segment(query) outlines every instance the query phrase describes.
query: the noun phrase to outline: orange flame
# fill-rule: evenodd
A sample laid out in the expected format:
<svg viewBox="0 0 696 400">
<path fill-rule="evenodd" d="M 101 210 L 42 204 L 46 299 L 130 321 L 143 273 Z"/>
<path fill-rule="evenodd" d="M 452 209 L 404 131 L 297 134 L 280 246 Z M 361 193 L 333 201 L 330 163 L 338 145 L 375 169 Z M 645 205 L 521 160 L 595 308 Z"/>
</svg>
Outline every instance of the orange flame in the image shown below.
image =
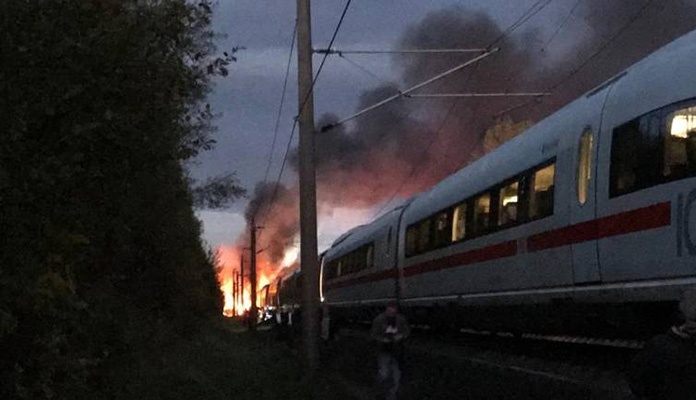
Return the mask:
<svg viewBox="0 0 696 400">
<path fill-rule="evenodd" d="M 248 261 L 245 260 L 244 294 L 242 299 L 239 293 L 235 293 L 235 280 L 240 272 L 240 252 L 238 247 L 220 246 L 217 251 L 218 255 L 217 277 L 224 302 L 223 315 L 229 317 L 242 315 L 251 308 L 251 283 L 249 279 Z M 262 308 L 267 301 L 266 296 L 272 298 L 275 293 L 275 288 L 272 284 L 268 291 L 262 289 L 267 285 L 275 282 L 281 269 L 295 262 L 297 255 L 297 251 L 290 247 L 281 265 L 274 265 L 262 255 L 257 259 L 257 307 Z"/>
</svg>

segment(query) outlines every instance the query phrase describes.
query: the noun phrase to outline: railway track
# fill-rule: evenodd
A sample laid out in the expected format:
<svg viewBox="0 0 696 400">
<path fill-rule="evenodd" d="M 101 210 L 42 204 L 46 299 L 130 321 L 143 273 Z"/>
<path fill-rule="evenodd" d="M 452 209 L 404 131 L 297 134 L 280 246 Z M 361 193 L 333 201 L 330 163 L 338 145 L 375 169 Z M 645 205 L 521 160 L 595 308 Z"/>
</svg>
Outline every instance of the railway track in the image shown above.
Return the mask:
<svg viewBox="0 0 696 400">
<path fill-rule="evenodd" d="M 642 345 L 639 341 L 618 340 L 562 336 L 494 334 L 489 332 L 471 331 L 463 331 L 458 335 L 434 335 L 424 327 L 418 327 L 408 345 L 409 352 L 419 358 L 426 357 L 454 365 L 466 365 L 486 371 L 492 376 L 513 376 L 517 379 L 528 380 L 538 385 L 581 391 L 586 395 L 591 394 L 597 399 L 624 399 L 631 398 L 630 390 L 625 380 L 623 372 L 625 365 Z M 343 330 L 340 334 L 365 341 L 369 340 L 368 333 L 365 329 L 352 328 Z"/>
</svg>

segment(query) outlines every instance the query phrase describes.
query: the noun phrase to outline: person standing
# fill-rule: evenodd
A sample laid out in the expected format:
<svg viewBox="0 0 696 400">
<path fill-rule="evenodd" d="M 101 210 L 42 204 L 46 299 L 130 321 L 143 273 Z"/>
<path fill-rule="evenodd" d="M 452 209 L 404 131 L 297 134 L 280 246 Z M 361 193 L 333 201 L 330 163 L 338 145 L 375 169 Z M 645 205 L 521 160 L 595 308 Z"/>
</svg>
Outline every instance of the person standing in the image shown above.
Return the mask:
<svg viewBox="0 0 696 400">
<path fill-rule="evenodd" d="M 403 362 L 404 350 L 404 341 L 410 334 L 410 329 L 406 319 L 398 310 L 398 303 L 392 301 L 386 305 L 385 311 L 377 316 L 373 321 L 370 334 L 372 339 L 378 343 L 379 349 L 377 357 L 378 365 L 378 378 L 380 385 L 384 388 L 386 400 L 396 400 L 401 378 L 401 367 Z"/>
<path fill-rule="evenodd" d="M 673 326 L 667 333 L 659 335 L 651 339 L 629 364 L 627 374 L 632 392 L 641 399 L 696 399 L 696 290 L 692 289 L 683 294 L 679 306 L 684 321 L 681 325 Z"/>
</svg>

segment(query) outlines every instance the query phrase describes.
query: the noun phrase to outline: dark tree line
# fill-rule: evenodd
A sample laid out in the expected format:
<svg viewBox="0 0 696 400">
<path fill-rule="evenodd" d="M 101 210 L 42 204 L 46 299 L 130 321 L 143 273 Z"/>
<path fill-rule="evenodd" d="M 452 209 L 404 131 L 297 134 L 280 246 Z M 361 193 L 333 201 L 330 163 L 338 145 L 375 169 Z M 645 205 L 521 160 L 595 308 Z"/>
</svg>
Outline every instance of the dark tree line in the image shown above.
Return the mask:
<svg viewBox="0 0 696 400">
<path fill-rule="evenodd" d="M 214 74 L 226 75 L 233 54 L 215 55 L 210 27 L 211 11 L 208 1 L 164 0 L 13 0 L 0 3 L 0 398 L 118 398 L 117 392 L 127 397 L 127 386 L 113 387 L 121 370 L 137 366 L 138 354 L 157 344 L 166 332 L 190 336 L 202 320 L 220 313 L 220 297 L 211 263 L 199 237 L 201 228 L 192 211 L 193 199 L 184 168 L 185 161 L 211 147 L 212 113 L 204 101 Z M 212 196 L 219 203 L 221 194 L 239 195 L 235 180 L 228 177 Z"/>
</svg>

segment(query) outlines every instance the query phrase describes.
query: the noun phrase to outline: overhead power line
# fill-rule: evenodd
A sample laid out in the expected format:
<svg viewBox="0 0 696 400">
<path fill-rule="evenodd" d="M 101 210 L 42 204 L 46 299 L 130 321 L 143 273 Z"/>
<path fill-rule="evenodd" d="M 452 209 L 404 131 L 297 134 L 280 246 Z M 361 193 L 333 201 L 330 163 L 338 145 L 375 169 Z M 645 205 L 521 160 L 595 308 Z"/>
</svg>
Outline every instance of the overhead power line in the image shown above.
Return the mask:
<svg viewBox="0 0 696 400">
<path fill-rule="evenodd" d="M 276 118 L 273 137 L 272 144 L 264 177 L 264 182 L 267 182 L 277 139 L 278 135 L 280 122 L 286 93 L 290 69 L 295 43 L 297 26 L 297 21 L 295 21 L 292 34 L 292 38 L 286 66 L 285 74 L 279 106 Z"/>
<path fill-rule="evenodd" d="M 517 29 L 548 5 L 551 0 L 539 0 L 529 8 L 507 29 L 489 44 L 488 48 L 491 48 Z M 443 119 L 428 145 L 422 154 L 425 156 L 429 151 L 432 146 L 443 129 L 445 124 L 455 109 L 458 99 L 453 99 L 449 108 Z M 383 203 L 382 207 L 374 214 L 375 218 L 379 216 L 395 198 L 402 189 L 406 182 L 413 177 L 417 170 L 415 163 L 406 177 L 400 184 L 387 201 Z M 479 64 L 476 64 L 473 69 L 475 69 Z"/>
<path fill-rule="evenodd" d="M 323 132 L 327 131 L 358 117 L 366 113 L 383 106 L 401 97 L 430 84 L 481 60 L 500 50 L 499 48 L 493 48 L 480 55 L 469 60 L 431 78 L 399 93 L 389 97 L 379 102 L 361 110 L 350 116 L 344 118 L 333 124 L 326 125 L 320 129 Z"/>
<path fill-rule="evenodd" d="M 507 37 L 516 30 L 541 11 L 550 4 L 551 0 L 539 0 L 529 8 L 512 24 L 499 36 L 492 42 L 490 46 L 496 45 L 498 43 L 502 40 Z"/>
<path fill-rule="evenodd" d="M 547 41 L 542 48 L 542 52 L 551 42 L 553 42 L 557 36 L 561 31 L 566 24 L 570 19 L 580 4 L 582 0 L 576 0 L 576 2 L 564 19 Z"/>
<path fill-rule="evenodd" d="M 289 138 L 286 147 L 283 159 L 274 187 L 272 195 L 262 221 L 266 221 L 273 208 L 275 199 L 277 195 L 279 185 L 287 162 L 295 132 L 298 124 L 297 117 L 295 117 Z M 299 108 L 300 112 L 303 110 L 309 98 L 313 92 L 314 88 L 324 66 L 328 54 L 325 54 L 315 75 L 309 90 Z M 347 12 L 352 0 L 347 0 L 335 29 L 333 33 L 328 47 L 331 48 L 343 23 Z"/>
<path fill-rule="evenodd" d="M 616 40 L 620 36 L 642 15 L 650 4 L 652 0 L 647 0 L 636 13 L 613 35 L 601 46 L 594 52 L 583 62 L 574 69 L 563 79 L 550 87 L 547 91 L 552 92 L 566 83 L 581 71 Z M 529 101 L 516 105 L 501 112 L 496 115 L 497 116 L 503 115 L 518 109 L 523 108 L 535 102 L 541 101 L 538 99 L 534 99 Z"/>
<path fill-rule="evenodd" d="M 325 49 L 315 49 L 313 53 L 320 54 L 334 54 L 338 55 L 347 54 L 411 54 L 434 53 L 434 54 L 441 53 L 481 53 L 488 50 L 485 48 L 453 49 L 410 49 L 388 50 L 343 50 L 331 48 Z"/>
<path fill-rule="evenodd" d="M 314 77 L 311 86 L 300 107 L 299 106 L 300 113 L 304 108 L 309 98 L 312 94 L 317 81 L 321 73 L 329 53 L 325 53 Z M 352 0 L 347 0 L 339 20 L 329 43 L 329 49 L 332 48 L 338 33 L 341 27 L 347 12 Z"/>
<path fill-rule="evenodd" d="M 548 92 L 532 92 L 528 93 L 524 92 L 514 93 L 508 93 L 502 92 L 500 93 L 451 93 L 429 94 L 406 94 L 405 97 L 412 98 L 466 98 L 489 97 L 538 97 L 552 95 Z"/>
<path fill-rule="evenodd" d="M 377 74 L 373 72 L 369 69 L 354 61 L 344 55 L 345 54 L 340 54 L 340 59 L 344 60 L 355 68 L 374 79 L 377 83 L 384 84 L 386 81 L 386 79 L 377 75 Z"/>
</svg>

